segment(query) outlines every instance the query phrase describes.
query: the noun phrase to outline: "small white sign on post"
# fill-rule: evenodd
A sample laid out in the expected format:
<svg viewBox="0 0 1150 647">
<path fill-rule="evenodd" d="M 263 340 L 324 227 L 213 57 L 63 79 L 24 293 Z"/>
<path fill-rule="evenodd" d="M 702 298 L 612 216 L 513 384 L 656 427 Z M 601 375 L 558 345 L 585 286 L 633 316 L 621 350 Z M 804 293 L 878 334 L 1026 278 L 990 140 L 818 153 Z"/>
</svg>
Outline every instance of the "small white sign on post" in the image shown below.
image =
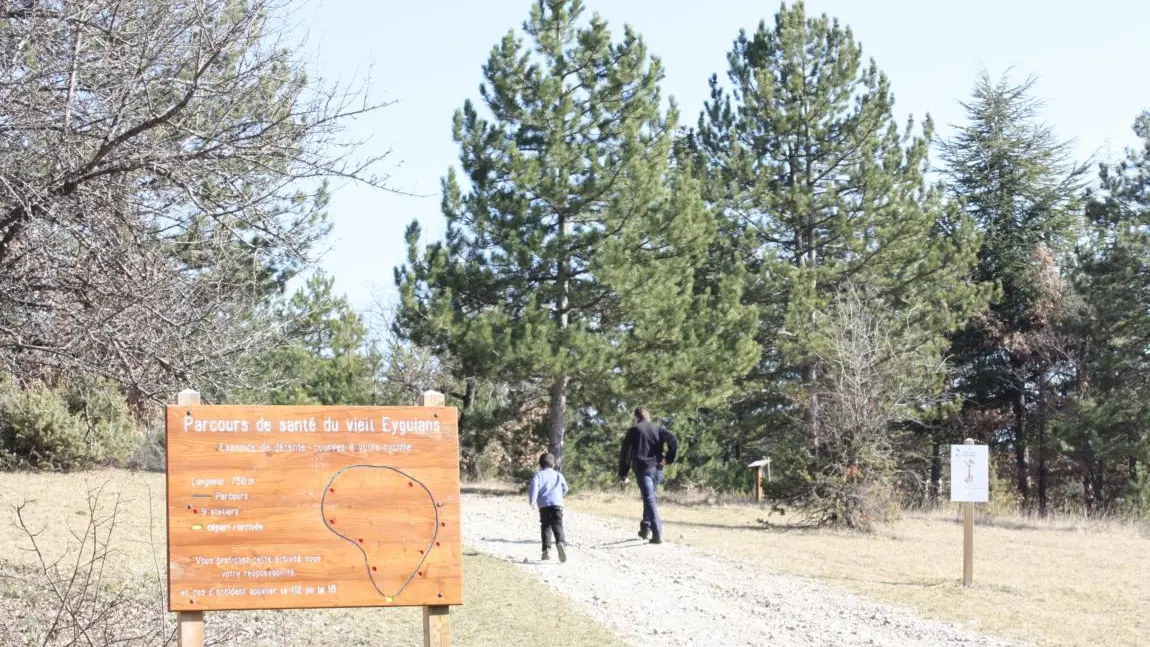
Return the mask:
<svg viewBox="0 0 1150 647">
<path fill-rule="evenodd" d="M 989 457 L 987 445 L 951 445 L 951 502 L 986 503 L 989 499 Z"/>
<path fill-rule="evenodd" d="M 963 587 L 970 587 L 973 583 L 973 559 L 974 503 L 987 503 L 989 499 L 989 454 L 987 445 L 976 445 L 974 440 L 969 438 L 961 445 L 951 445 L 951 502 L 962 502 L 964 534 L 963 567 Z"/>
</svg>

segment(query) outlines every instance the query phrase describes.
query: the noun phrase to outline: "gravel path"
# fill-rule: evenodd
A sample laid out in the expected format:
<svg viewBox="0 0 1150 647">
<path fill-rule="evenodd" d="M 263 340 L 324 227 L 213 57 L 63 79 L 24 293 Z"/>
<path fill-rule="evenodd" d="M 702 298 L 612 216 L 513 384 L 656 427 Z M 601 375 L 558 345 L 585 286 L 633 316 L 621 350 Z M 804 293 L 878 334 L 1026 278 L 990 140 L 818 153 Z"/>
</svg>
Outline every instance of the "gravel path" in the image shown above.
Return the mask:
<svg viewBox="0 0 1150 647">
<path fill-rule="evenodd" d="M 786 645 L 790 647 L 866 645 L 899 646 L 1009 646 L 1017 643 L 984 637 L 830 589 L 809 580 L 766 571 L 679 544 L 648 545 L 635 535 L 638 528 L 567 510 L 564 523 L 570 540 L 568 563 L 541 562 L 537 514 L 520 500 L 465 494 L 462 504 L 464 541 L 468 546 L 513 562 L 572 599 L 585 613 L 605 624 L 631 645 L 700 646 Z"/>
</svg>

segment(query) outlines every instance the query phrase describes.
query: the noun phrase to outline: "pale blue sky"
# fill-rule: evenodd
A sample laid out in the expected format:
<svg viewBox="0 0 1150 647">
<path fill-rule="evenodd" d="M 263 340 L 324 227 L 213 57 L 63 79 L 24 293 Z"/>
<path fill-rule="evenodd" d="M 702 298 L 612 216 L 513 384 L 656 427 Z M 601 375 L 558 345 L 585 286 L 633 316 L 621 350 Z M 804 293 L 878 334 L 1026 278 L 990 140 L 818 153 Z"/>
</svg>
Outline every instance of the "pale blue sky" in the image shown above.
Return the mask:
<svg viewBox="0 0 1150 647">
<path fill-rule="evenodd" d="M 296 19 L 310 30 L 309 55 L 325 76 L 348 78 L 370 72 L 377 95 L 398 103 L 354 124 L 355 135 L 372 135 L 371 149 L 393 149 L 383 168 L 398 188 L 432 197 L 401 197 L 354 185 L 338 186 L 329 209 L 335 227 L 322 263 L 357 308 L 369 308 L 375 296 L 393 300 L 392 268 L 405 260 L 404 227 L 418 217 L 429 240 L 442 236 L 443 226 L 438 194 L 440 179 L 459 154 L 451 139 L 451 117 L 467 97 L 477 101 L 482 66 L 489 52 L 507 30 L 520 26 L 534 0 L 437 1 L 308 0 Z M 808 13 L 828 13 L 851 27 L 865 51 L 891 79 L 900 121 L 911 113 L 919 122 L 928 111 L 942 134 L 963 118 L 958 101 L 964 99 L 982 68 L 997 76 L 1013 65 L 1016 81 L 1031 73 L 1038 77 L 1036 92 L 1048 101 L 1045 116 L 1061 137 L 1075 140 L 1079 157 L 1115 158 L 1134 140 L 1130 128 L 1138 111 L 1150 107 L 1150 87 L 1143 68 L 1150 59 L 1150 2 L 1112 0 L 1070 3 L 1065 0 L 974 0 L 944 2 L 921 0 L 810 0 Z M 644 36 L 652 53 L 661 57 L 667 74 L 662 90 L 679 102 L 683 121 L 693 125 L 708 94 L 707 79 L 713 73 L 726 74 L 725 56 L 740 27 L 752 30 L 762 18 L 772 22 L 778 2 L 654 0 L 585 0 L 589 11 L 601 12 L 618 34 L 627 22 Z"/>
</svg>

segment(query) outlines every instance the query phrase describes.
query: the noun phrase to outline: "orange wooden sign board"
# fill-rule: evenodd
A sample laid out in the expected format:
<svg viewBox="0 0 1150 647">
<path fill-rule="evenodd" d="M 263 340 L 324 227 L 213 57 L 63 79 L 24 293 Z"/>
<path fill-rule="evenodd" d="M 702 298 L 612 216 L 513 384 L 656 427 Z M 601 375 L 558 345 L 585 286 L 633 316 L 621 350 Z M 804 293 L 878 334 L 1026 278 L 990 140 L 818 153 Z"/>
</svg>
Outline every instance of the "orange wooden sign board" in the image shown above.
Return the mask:
<svg viewBox="0 0 1150 647">
<path fill-rule="evenodd" d="M 462 556 L 460 527 L 457 411 L 447 407 L 195 406 L 167 407 L 167 459 L 169 610 L 192 611 L 340 607 L 462 605 Z"/>
</svg>

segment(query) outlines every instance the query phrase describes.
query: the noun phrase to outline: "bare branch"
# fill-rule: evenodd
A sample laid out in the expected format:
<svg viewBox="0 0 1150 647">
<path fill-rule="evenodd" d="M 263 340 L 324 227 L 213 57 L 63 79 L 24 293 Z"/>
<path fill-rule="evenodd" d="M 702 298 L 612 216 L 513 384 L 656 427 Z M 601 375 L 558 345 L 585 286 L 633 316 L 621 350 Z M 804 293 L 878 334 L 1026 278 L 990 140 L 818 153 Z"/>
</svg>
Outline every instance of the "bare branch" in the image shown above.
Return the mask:
<svg viewBox="0 0 1150 647">
<path fill-rule="evenodd" d="M 362 142 L 346 137 L 347 122 L 388 105 L 367 97 L 365 84 L 342 86 L 307 77 L 284 22 L 293 0 L 176 0 L 159 4 L 151 0 L 47 0 L 7 10 L 0 42 L 0 176 L 0 366 L 27 381 L 80 371 L 117 379 L 134 399 L 154 399 L 193 382 L 203 390 L 247 384 L 240 357 L 281 343 L 278 329 L 258 314 L 267 297 L 312 260 L 311 251 L 326 231 L 327 181 L 348 180 L 390 191 L 386 178 L 371 173 L 387 154 L 360 154 Z"/>
</svg>

